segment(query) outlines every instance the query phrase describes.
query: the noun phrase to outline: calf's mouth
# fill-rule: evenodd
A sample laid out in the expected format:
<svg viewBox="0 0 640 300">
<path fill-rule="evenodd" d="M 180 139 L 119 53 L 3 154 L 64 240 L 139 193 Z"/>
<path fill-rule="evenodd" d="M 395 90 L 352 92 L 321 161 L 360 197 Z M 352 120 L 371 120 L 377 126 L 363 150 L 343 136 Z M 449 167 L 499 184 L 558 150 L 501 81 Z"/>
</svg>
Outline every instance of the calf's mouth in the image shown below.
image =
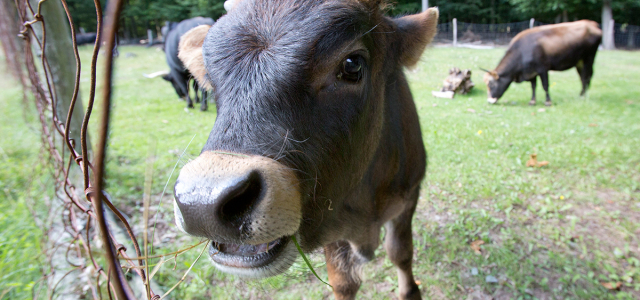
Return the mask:
<svg viewBox="0 0 640 300">
<path fill-rule="evenodd" d="M 231 153 L 203 152 L 200 156 L 186 165 L 182 170 L 174 188 L 175 196 L 174 207 L 177 227 L 189 235 L 204 237 L 212 241 L 209 251 L 209 256 L 214 265 L 223 272 L 254 278 L 272 276 L 287 270 L 296 258 L 297 249 L 291 237 L 298 233 L 302 216 L 298 178 L 291 169 L 271 159 L 259 156 L 238 155 Z"/>
<path fill-rule="evenodd" d="M 222 244 L 213 242 L 209 248 L 209 256 L 214 265 L 222 271 L 245 277 L 252 277 L 257 278 L 275 275 L 288 269 L 295 259 L 297 251 L 289 235 L 274 240 L 270 242 L 256 245 L 246 244 L 234 244 L 230 243 Z"/>
</svg>

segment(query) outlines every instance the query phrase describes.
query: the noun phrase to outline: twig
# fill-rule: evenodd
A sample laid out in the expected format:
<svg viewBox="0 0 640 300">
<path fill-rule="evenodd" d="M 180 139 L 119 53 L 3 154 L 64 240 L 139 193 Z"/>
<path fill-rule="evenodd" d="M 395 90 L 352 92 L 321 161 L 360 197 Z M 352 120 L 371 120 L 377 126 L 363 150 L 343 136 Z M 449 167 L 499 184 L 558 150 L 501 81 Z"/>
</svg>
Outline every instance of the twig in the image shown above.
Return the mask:
<svg viewBox="0 0 640 300">
<path fill-rule="evenodd" d="M 166 256 L 173 255 L 177 255 L 183 253 L 192 249 L 208 241 L 206 240 L 200 242 L 199 243 L 188 247 L 184 249 L 169 253 L 164 254 L 154 255 L 146 257 L 135 257 L 129 258 L 127 259 L 134 260 L 140 260 L 156 258 L 160 258 Z"/>
<path fill-rule="evenodd" d="M 143 209 L 144 231 L 143 241 L 144 243 L 144 249 L 145 257 L 148 257 L 149 248 L 148 247 L 148 227 L 150 204 L 151 191 L 153 179 L 153 167 L 155 160 L 156 143 L 153 138 L 149 147 L 149 150 L 146 170 L 145 173 L 145 177 L 143 201 L 144 211 Z M 144 282 L 147 295 L 147 299 L 151 299 L 151 294 L 150 289 L 149 278 L 148 276 Z M 145 273 L 149 275 L 149 263 L 148 258 L 144 258 L 144 263 Z"/>
<path fill-rule="evenodd" d="M 195 265 L 202 255 L 207 248 L 209 244 L 208 240 L 206 244 L 203 248 L 199 255 L 194 262 L 185 273 L 181 279 L 169 290 L 160 298 L 160 300 L 164 299 L 167 296 L 180 284 L 186 279 L 186 277 L 191 270 Z"/>
<path fill-rule="evenodd" d="M 163 191 L 160 197 L 160 201 L 158 205 L 158 208 L 160 208 L 162 203 L 163 198 L 165 194 L 167 187 L 170 181 L 177 166 L 186 152 L 192 142 L 196 136 L 196 134 L 194 134 L 194 135 L 179 157 L 171 172 L 163 189 Z M 158 218 L 158 213 L 156 210 L 156 215 L 154 223 L 152 236 L 151 249 L 150 253 L 153 253 L 153 247 L 155 239 L 156 226 Z"/>
</svg>

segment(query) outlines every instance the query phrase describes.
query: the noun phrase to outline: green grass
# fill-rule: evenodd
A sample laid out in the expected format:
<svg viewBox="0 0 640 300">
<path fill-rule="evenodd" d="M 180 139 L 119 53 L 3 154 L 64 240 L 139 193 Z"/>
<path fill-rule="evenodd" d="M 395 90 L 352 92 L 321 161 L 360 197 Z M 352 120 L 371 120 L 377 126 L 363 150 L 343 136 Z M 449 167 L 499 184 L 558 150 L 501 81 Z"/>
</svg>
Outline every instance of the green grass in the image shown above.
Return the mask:
<svg viewBox="0 0 640 300">
<path fill-rule="evenodd" d="M 35 110 L 31 107 L 24 107 L 21 92 L 5 71 L 5 58 L 0 55 L 0 69 L 4 77 L 0 81 L 0 150 L 0 299 L 31 299 L 32 287 L 36 286 L 37 292 L 44 267 L 44 259 L 41 254 L 42 230 L 35 222 L 32 214 L 43 208 L 42 202 L 50 200 L 53 193 L 47 171 L 42 169 L 41 164 L 42 159 L 39 144 L 40 139 L 36 127 Z"/>
<path fill-rule="evenodd" d="M 528 83 L 512 85 L 497 105 L 488 105 L 480 68 L 494 68 L 505 49 L 484 50 L 430 48 L 416 69 L 407 72 L 420 116 L 429 163 L 420 203 L 414 221 L 414 272 L 426 299 L 463 299 L 470 295 L 490 295 L 496 298 L 531 299 L 636 299 L 640 297 L 640 133 L 640 53 L 617 51 L 598 53 L 591 89 L 585 98 L 579 97 L 580 83 L 575 70 L 550 73 L 552 107 L 528 106 L 531 91 Z M 178 100 L 170 84 L 160 79 L 146 79 L 141 74 L 166 69 L 162 53 L 154 48 L 122 47 L 117 66 L 113 121 L 111 129 L 108 165 L 108 189 L 119 207 L 130 215 L 140 233 L 145 165 L 150 151 L 155 154 L 153 193 L 154 208 L 159 214 L 159 242 L 153 253 L 167 253 L 198 242 L 174 231 L 171 196 L 159 197 L 173 167 L 190 140 L 195 137 L 179 167 L 199 153 L 215 120 L 215 111 L 184 110 L 185 103 Z M 331 291 L 316 279 L 300 259 L 287 274 L 260 281 L 243 280 L 217 272 L 207 260 L 201 260 L 174 293 L 175 299 L 235 299 L 239 298 L 316 299 L 330 295 Z M 2 138 L 0 143 L 11 163 L 1 165 L 0 178 L 4 189 L 12 190 L 12 200 L 1 202 L 17 212 L 0 216 L 1 240 L 12 237 L 4 227 L 14 219 L 27 223 L 19 228 L 33 228 L 23 202 L 34 195 L 23 192 L 29 174 L 27 166 L 38 153 L 37 134 L 15 120 L 22 118 L 17 89 L 9 88 L 9 93 L 0 94 Z M 396 277 L 394 268 L 380 248 L 375 260 L 366 266 L 360 298 L 387 299 L 395 296 Z M 451 100 L 431 98 L 431 90 L 438 90 L 450 67 L 473 69 L 474 92 Z M 166 263 L 154 278 L 167 289 L 179 280 L 200 252 L 198 248 L 178 257 L 175 271 L 173 262 Z M 90 47 L 80 49 L 84 65 L 82 96 L 87 96 Z M 550 163 L 548 167 L 534 170 L 524 167 L 532 152 Z M 308 255 L 320 278 L 328 277 L 320 252 Z M 37 277 L 37 272 L 26 270 L 27 276 L 14 277 L 24 291 Z M 38 230 L 33 230 L 34 237 L 19 248 L 37 253 Z M 0 255 L 16 261 L 26 261 L 24 256 L 0 248 Z M 623 282 L 621 291 L 609 291 L 601 286 L 601 282 Z M 482 254 L 475 254 L 469 243 L 483 239 Z M 498 283 L 486 283 L 488 275 L 498 278 Z M 169 182 L 169 196 L 177 171 Z M 542 99 L 543 92 L 539 84 L 538 98 Z"/>
</svg>

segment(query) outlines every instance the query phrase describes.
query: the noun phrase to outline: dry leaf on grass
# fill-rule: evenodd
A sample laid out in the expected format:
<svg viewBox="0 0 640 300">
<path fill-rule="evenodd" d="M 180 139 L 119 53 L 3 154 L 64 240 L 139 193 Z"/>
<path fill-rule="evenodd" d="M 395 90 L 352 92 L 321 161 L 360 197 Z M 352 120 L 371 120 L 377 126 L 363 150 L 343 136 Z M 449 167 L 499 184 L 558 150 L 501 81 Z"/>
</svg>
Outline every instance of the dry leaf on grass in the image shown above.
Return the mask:
<svg viewBox="0 0 640 300">
<path fill-rule="evenodd" d="M 601 282 L 601 285 L 609 290 L 618 290 L 621 288 L 622 284 L 622 282 Z"/>
<path fill-rule="evenodd" d="M 626 103 L 630 105 L 634 103 L 630 100 L 626 100 Z"/>
<path fill-rule="evenodd" d="M 478 240 L 471 242 L 470 246 L 474 251 L 477 254 L 482 254 L 480 246 L 484 244 L 485 242 L 482 240 Z"/>
<path fill-rule="evenodd" d="M 473 109 L 470 108 L 466 110 L 469 112 L 473 113 L 477 112 Z"/>
<path fill-rule="evenodd" d="M 537 154 L 531 154 L 529 159 L 526 164 L 526 167 L 543 167 L 549 165 L 549 162 L 547 161 L 538 161 L 537 158 Z"/>
<path fill-rule="evenodd" d="M 416 285 L 421 285 L 421 281 L 419 280 L 417 280 L 415 281 Z"/>
<path fill-rule="evenodd" d="M 598 124 L 594 123 L 591 123 L 587 126 L 592 127 L 598 127 Z"/>
<path fill-rule="evenodd" d="M 547 161 L 540 161 L 542 162 L 537 162 L 539 163 L 535 166 L 537 167 L 541 167 L 546 166 L 550 163 Z"/>
</svg>

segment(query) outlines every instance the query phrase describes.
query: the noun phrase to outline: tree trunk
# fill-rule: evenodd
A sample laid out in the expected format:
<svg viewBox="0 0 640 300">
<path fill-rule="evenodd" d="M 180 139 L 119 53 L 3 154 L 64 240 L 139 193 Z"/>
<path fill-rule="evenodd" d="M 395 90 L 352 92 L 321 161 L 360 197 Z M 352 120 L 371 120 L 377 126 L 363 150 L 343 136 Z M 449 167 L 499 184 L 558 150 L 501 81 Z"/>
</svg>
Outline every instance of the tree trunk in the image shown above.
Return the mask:
<svg viewBox="0 0 640 300">
<path fill-rule="evenodd" d="M 602 18 L 601 23 L 603 33 L 602 44 L 604 49 L 610 50 L 615 48 L 613 36 L 613 28 L 610 28 L 611 22 L 613 19 L 612 15 L 611 0 L 603 0 Z"/>
<path fill-rule="evenodd" d="M 20 30 L 20 23 L 19 16 L 17 13 L 16 2 L 13 0 L 0 0 L 0 40 L 2 41 L 0 44 L 5 54 L 6 63 L 8 68 L 14 76 L 22 85 L 26 90 L 26 79 L 23 72 L 24 60 L 22 55 L 20 55 L 23 47 L 21 47 L 22 41 L 17 34 Z"/>
<path fill-rule="evenodd" d="M 66 121 L 75 86 L 76 66 L 76 61 L 74 56 L 69 23 L 63 7 L 60 1 L 46 1 L 41 3 L 41 13 L 45 23 L 46 43 L 44 51 L 50 67 L 50 79 L 54 89 L 56 104 L 58 118 L 64 125 Z M 65 273 L 71 269 L 65 258 L 66 246 L 74 238 L 66 232 L 60 218 L 52 218 L 55 220 L 49 233 L 47 249 L 55 249 L 52 255 L 51 263 L 54 273 L 48 280 L 50 291 L 59 280 L 56 291 L 56 295 L 66 299 L 79 299 L 84 293 L 81 288 L 87 283 L 85 276 L 78 273 L 62 278 Z M 84 113 L 81 98 L 79 92 L 70 123 L 70 137 L 74 139 L 79 150 L 80 140 L 80 134 Z M 80 169 L 74 166 L 70 169 L 69 178 L 77 188 L 80 198 L 84 198 L 84 185 Z M 39 39 L 42 41 L 42 28 L 40 23 L 33 26 Z M 38 0 L 30 0 L 33 7 L 37 7 Z M 62 197 L 66 197 L 63 191 L 58 191 Z M 79 227 L 84 224 L 74 224 Z M 68 149 L 64 150 L 68 154 Z"/>
<path fill-rule="evenodd" d="M 490 15 L 491 20 L 490 21 L 491 24 L 495 24 L 496 23 L 495 10 L 495 0 L 491 0 Z"/>
<path fill-rule="evenodd" d="M 58 117 L 61 122 L 65 124 L 73 93 L 74 93 L 76 70 L 76 61 L 72 49 L 71 32 L 66 14 L 62 5 L 59 1 L 46 1 L 41 4 L 42 15 L 45 23 L 46 37 L 45 54 L 51 68 L 51 75 L 52 83 L 55 87 L 56 108 L 58 112 Z M 75 106 L 70 126 L 70 137 L 76 141 L 77 146 L 80 142 L 80 131 L 84 114 L 80 93 L 78 93 L 78 99 Z M 34 27 L 40 39 L 42 39 L 41 25 L 37 23 Z M 39 1 L 31 0 L 32 5 L 36 7 Z"/>
</svg>

